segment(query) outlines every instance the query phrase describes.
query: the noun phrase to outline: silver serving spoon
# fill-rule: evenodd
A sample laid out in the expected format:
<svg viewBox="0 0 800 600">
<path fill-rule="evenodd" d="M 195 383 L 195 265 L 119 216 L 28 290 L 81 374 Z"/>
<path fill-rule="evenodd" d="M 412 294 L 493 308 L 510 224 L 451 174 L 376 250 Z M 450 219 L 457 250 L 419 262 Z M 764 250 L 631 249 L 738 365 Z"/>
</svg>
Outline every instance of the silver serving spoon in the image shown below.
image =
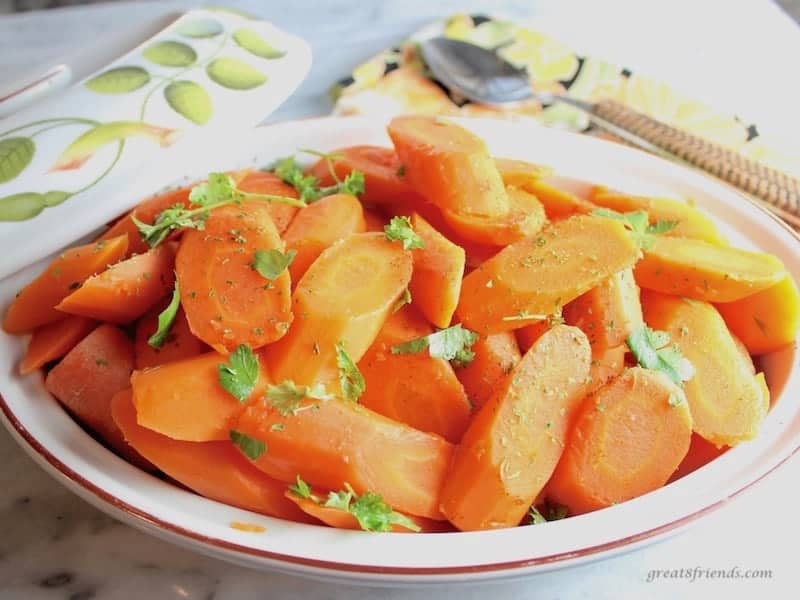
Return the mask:
<svg viewBox="0 0 800 600">
<path fill-rule="evenodd" d="M 437 37 L 421 42 L 420 47 L 422 57 L 433 74 L 444 86 L 470 100 L 483 104 L 496 106 L 517 103 L 534 98 L 545 104 L 561 102 L 586 112 L 592 122 L 626 142 L 671 160 L 688 164 L 714 175 L 765 202 L 779 215 L 800 230 L 800 180 L 747 158 L 736 152 L 652 118 L 613 100 L 601 100 L 595 103 L 553 93 L 536 91 L 531 85 L 530 76 L 525 69 L 516 67 L 499 56 L 498 51 L 502 46 L 488 49 L 463 41 L 441 37 Z"/>
</svg>

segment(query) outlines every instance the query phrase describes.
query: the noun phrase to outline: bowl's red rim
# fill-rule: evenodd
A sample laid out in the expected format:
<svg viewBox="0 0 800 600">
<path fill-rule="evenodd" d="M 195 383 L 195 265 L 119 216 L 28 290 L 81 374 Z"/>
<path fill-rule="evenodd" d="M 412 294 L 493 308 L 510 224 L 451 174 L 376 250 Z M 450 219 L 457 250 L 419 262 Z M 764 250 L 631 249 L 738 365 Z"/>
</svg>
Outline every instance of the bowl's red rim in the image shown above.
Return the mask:
<svg viewBox="0 0 800 600">
<path fill-rule="evenodd" d="M 0 392 L 0 408 L 6 421 L 28 445 L 30 449 L 57 471 L 104 503 L 138 521 L 143 525 L 147 524 L 189 541 L 199 542 L 225 551 L 283 563 L 328 571 L 332 574 L 341 573 L 417 576 L 452 575 L 508 572 L 570 560 L 590 557 L 621 548 L 675 531 L 714 511 L 761 481 L 794 457 L 800 450 L 800 445 L 796 446 L 774 465 L 730 494 L 716 501 L 682 517 L 648 530 L 607 542 L 579 549 L 525 559 L 476 565 L 441 567 L 407 567 L 364 565 L 307 558 L 255 548 L 204 535 L 166 521 L 123 500 L 76 472 L 56 457 L 20 422 Z M 709 176 L 714 181 L 727 187 L 743 200 L 765 214 L 800 244 L 800 234 L 767 208 L 724 181 Z M 318 117 L 301 120 L 317 120 L 331 117 Z M 650 156 L 668 163 L 666 159 Z"/>
</svg>

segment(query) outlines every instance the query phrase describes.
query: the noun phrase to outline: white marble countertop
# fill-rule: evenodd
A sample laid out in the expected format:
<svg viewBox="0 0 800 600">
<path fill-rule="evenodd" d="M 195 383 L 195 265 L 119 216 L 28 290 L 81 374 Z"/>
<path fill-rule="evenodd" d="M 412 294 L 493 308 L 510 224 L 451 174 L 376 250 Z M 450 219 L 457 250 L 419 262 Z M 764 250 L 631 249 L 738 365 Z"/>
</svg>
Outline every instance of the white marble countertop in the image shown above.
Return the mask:
<svg viewBox="0 0 800 600">
<path fill-rule="evenodd" d="M 512 583 L 402 590 L 344 586 L 243 569 L 184 550 L 116 522 L 69 493 L 37 467 L 4 432 L 0 435 L 0 598 L 32 600 L 174 598 L 242 600 L 252 598 L 362 599 L 482 598 L 509 599 L 554 598 L 569 600 L 584 598 L 797 598 L 800 579 L 792 544 L 800 535 L 797 507 L 800 502 L 800 460 L 797 456 L 757 485 L 679 535 L 657 545 L 613 559 Z M 762 131 L 785 135 L 800 134 L 800 88 L 792 74 L 794 57 L 800 56 L 800 37 L 796 25 L 768 0 L 675 0 L 668 2 L 545 0 L 503 0 L 494 2 L 415 0 L 390 1 L 327 0 L 243 0 L 229 4 L 256 13 L 311 41 L 316 62 L 304 86 L 270 120 L 322 114 L 329 110 L 326 91 L 331 82 L 364 59 L 437 16 L 467 10 L 531 16 L 570 44 L 670 81 L 700 97 L 760 123 Z M 171 1 L 106 4 L 0 18 L 0 83 L 6 83 L 33 66 L 55 59 L 97 36 L 198 2 Z M 713 569 L 768 569 L 773 577 L 766 579 L 647 580 L 649 571 L 697 567 Z"/>
</svg>

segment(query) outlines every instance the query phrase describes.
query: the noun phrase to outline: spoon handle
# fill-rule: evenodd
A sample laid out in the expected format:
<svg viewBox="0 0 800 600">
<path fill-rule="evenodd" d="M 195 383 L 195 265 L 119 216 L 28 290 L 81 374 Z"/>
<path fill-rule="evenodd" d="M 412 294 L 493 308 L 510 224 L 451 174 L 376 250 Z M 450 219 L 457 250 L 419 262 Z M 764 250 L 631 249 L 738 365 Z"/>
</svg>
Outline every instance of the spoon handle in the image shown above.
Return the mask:
<svg viewBox="0 0 800 600">
<path fill-rule="evenodd" d="M 629 132 L 701 169 L 766 202 L 777 214 L 796 227 L 800 227 L 800 180 L 782 172 L 745 157 L 736 152 L 679 129 L 656 120 L 612 100 L 600 100 L 591 109 L 592 113 L 601 119 Z"/>
</svg>

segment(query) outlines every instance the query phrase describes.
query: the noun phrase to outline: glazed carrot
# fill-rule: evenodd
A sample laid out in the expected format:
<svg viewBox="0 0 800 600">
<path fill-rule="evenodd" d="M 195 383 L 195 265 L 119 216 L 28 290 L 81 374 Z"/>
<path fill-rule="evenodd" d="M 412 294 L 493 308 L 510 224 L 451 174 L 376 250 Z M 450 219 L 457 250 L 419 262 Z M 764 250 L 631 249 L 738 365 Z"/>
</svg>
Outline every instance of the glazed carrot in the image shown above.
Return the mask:
<svg viewBox="0 0 800 600">
<path fill-rule="evenodd" d="M 548 331 L 559 321 L 560 311 L 552 318 L 541 319 L 532 322 L 520 328 L 513 331 L 520 350 L 522 354 L 526 353 L 541 336 Z"/>
<path fill-rule="evenodd" d="M 321 495 L 318 502 L 311 498 L 303 498 L 287 489 L 284 496 L 294 503 L 305 513 L 331 527 L 350 530 L 362 530 L 357 519 L 351 512 L 337 508 L 324 506 L 326 495 Z M 447 522 L 410 515 L 402 515 L 419 528 L 419 532 L 426 533 L 453 531 Z M 400 524 L 396 523 L 391 526 L 391 532 L 402 533 L 414 532 Z"/>
<path fill-rule="evenodd" d="M 199 442 L 229 439 L 229 430 L 242 405 L 219 384 L 218 366 L 227 362 L 227 357 L 214 351 L 202 355 L 165 364 L 144 370 L 134 371 L 130 378 L 138 425 L 176 440 Z M 261 360 L 260 376 L 250 398 L 262 395 L 268 380 L 265 366 Z"/>
<path fill-rule="evenodd" d="M 444 210 L 443 217 L 456 232 L 470 241 L 486 245 L 504 246 L 537 233 L 546 223 L 546 218 L 543 206 L 535 196 L 519 188 L 511 187 L 506 187 L 509 209 L 506 214 L 498 216 L 486 216 L 460 213 L 456 211 Z"/>
<path fill-rule="evenodd" d="M 556 312 L 565 304 L 594 287 L 613 274 L 634 264 L 639 255 L 639 249 L 619 222 L 592 216 L 579 216 L 552 224 L 535 237 L 527 238 L 508 246 L 464 278 L 460 299 L 456 314 L 465 327 L 483 334 L 519 328 Z"/>
<path fill-rule="evenodd" d="M 221 353 L 228 352 L 245 343 L 254 349 L 283 337 L 292 321 L 289 272 L 284 270 L 273 281 L 266 278 L 253 267 L 257 251 L 285 250 L 273 223 L 269 206 L 262 202 L 245 202 L 240 205 L 227 206 L 214 210 L 206 222 L 204 230 L 191 230 L 184 233 L 176 259 L 176 271 L 180 289 L 181 303 L 193 334 Z"/>
<path fill-rule="evenodd" d="M 363 172 L 365 182 L 365 192 L 361 196 L 362 201 L 377 205 L 404 201 L 417 194 L 403 176 L 404 168 L 394 149 L 368 145 L 357 145 L 339 149 L 329 153 L 335 157 L 331 163 L 337 177 L 342 180 L 354 170 Z M 326 159 L 320 159 L 309 169 L 309 173 L 317 178 L 322 186 L 333 186 L 336 182 Z"/>
<path fill-rule="evenodd" d="M 663 486 L 681 462 L 689 449 L 692 431 L 692 419 L 686 402 L 675 404 L 673 399 L 681 392 L 663 373 L 635 367 L 630 369 L 583 401 L 568 436 L 564 453 L 547 485 L 546 497 L 569 508 L 569 514 L 582 514 L 637 497 Z"/>
<path fill-rule="evenodd" d="M 688 452 L 670 478 L 670 481 L 674 481 L 683 477 L 693 472 L 709 463 L 723 454 L 728 448 L 723 446 L 719 448 L 702 437 L 693 432 Z"/>
<path fill-rule="evenodd" d="M 383 233 L 364 233 L 352 235 L 325 250 L 307 271 L 296 287 L 292 299 L 292 309 L 296 317 L 286 336 L 266 349 L 267 361 L 275 381 L 290 379 L 300 384 L 329 383 L 339 381 L 335 345 L 340 342 L 354 362 L 358 362 L 374 340 L 387 317 L 409 283 L 412 271 L 411 251 L 405 251 L 399 243 L 388 241 Z"/>
<path fill-rule="evenodd" d="M 167 243 L 113 265 L 104 271 L 86 280 L 83 285 L 61 301 L 55 308 L 67 313 L 120 324 L 131 322 L 143 314 L 174 287 L 175 246 L 171 243 Z"/>
<path fill-rule="evenodd" d="M 471 349 L 475 355 L 473 359 L 467 366 L 456 368 L 455 373 L 461 383 L 474 410 L 480 409 L 486 402 L 499 384 L 520 360 L 522 356 L 513 332 L 502 332 L 480 337 Z"/>
<path fill-rule="evenodd" d="M 421 215 L 414 213 L 411 218 L 412 228 L 424 241 L 424 247 L 413 253 L 413 273 L 409 287 L 415 305 L 431 323 L 440 328 L 445 328 L 449 326 L 458 301 L 465 264 L 465 254 L 462 248 L 452 243 L 429 224 Z"/>
<path fill-rule="evenodd" d="M 677 221 L 677 226 L 666 234 L 670 236 L 700 239 L 716 245 L 727 245 L 727 241 L 718 229 L 712 219 L 700 210 L 688 203 L 673 199 L 665 198 L 629 195 L 600 186 L 595 186 L 591 194 L 591 200 L 595 204 L 621 213 L 641 210 L 647 211 L 651 223 L 659 220 L 670 221 Z"/>
<path fill-rule="evenodd" d="M 171 300 L 171 296 L 167 296 L 140 318 L 136 325 L 135 338 L 135 366 L 138 370 L 192 357 L 208 352 L 209 347 L 191 333 L 184 311 L 179 308 L 170 330 L 167 338 L 161 347 L 153 347 L 148 342 L 151 336 L 157 331 L 159 314 L 165 309 Z"/>
<path fill-rule="evenodd" d="M 282 181 L 278 176 L 273 173 L 261 171 L 249 171 L 242 177 L 237 186 L 243 192 L 266 194 L 295 198 L 299 197 L 296 190 Z M 284 234 L 298 211 L 297 207 L 284 203 L 275 202 L 266 204 L 266 208 L 272 219 L 276 229 L 280 235 Z"/>
<path fill-rule="evenodd" d="M 590 348 L 585 336 L 579 329 L 558 324 L 539 339 L 504 380 L 473 420 L 456 450 L 442 490 L 441 508 L 448 520 L 461 530 L 475 530 L 515 526 L 519 523 L 549 478 L 563 450 L 568 423 L 582 396 L 582 382 L 589 372 Z"/>
<path fill-rule="evenodd" d="M 284 239 L 287 250 L 293 250 L 297 253 L 289 267 L 292 283 L 295 287 L 309 267 L 323 251 L 337 241 L 353 233 L 363 232 L 366 227 L 361 204 L 356 197 L 348 194 L 335 194 L 323 198 L 299 211 L 284 235 Z"/>
<path fill-rule="evenodd" d="M 111 415 L 111 399 L 115 393 L 128 387 L 133 365 L 133 349 L 131 343 L 123 332 L 113 325 L 102 324 L 80 341 L 48 374 L 45 380 L 45 387 L 82 423 L 95 432 L 113 448 L 128 459 L 135 461 L 139 460 L 137 453 L 128 447 Z"/>
<path fill-rule="evenodd" d="M 374 209 L 363 208 L 363 214 L 365 225 L 364 232 L 383 232 L 386 224 L 388 223 L 389 219 L 385 217 L 382 213 Z"/>
<path fill-rule="evenodd" d="M 497 168 L 505 185 L 523 188 L 533 182 L 547 176 L 552 175 L 553 170 L 549 167 L 520 160 L 504 158 L 495 158 L 494 161 Z"/>
<path fill-rule="evenodd" d="M 658 294 L 653 292 L 643 292 L 642 299 L 645 321 L 653 328 L 666 331 L 695 369 L 695 375 L 684 385 L 694 422 L 694 431 L 717 446 L 732 445 L 753 438 L 766 415 L 770 398 L 764 396 L 763 389 L 752 373 L 750 361 L 742 355 L 721 316 L 711 304 Z"/>
<path fill-rule="evenodd" d="M 644 252 L 644 258 L 637 263 L 634 273 L 637 282 L 641 287 L 666 294 L 682 296 L 713 302 L 730 302 L 742 299 L 772 286 L 783 280 L 787 274 L 783 263 L 775 256 L 731 247 L 714 245 L 702 240 L 657 236 L 651 247 Z"/>
<path fill-rule="evenodd" d="M 731 303 L 721 303 L 716 306 L 731 332 L 740 338 L 749 352 L 755 355 L 767 353 L 789 345 L 794 342 L 800 327 L 800 294 L 791 276 L 787 275 L 783 280 L 755 294 Z"/>
<path fill-rule="evenodd" d="M 22 289 L 8 308 L 2 326 L 7 333 L 21 333 L 30 331 L 42 325 L 64 318 L 64 313 L 56 310 L 55 306 L 76 289 L 88 278 L 104 269 L 124 256 L 127 251 L 128 237 L 120 236 L 107 241 L 97 242 L 68 249 L 51 262 L 43 273 Z"/>
<path fill-rule="evenodd" d="M 145 428 L 137 423 L 137 416 L 130 389 L 119 391 L 113 398 L 111 405 L 112 416 L 128 444 L 168 476 L 201 495 L 216 501 L 264 514 L 299 522 L 314 523 L 314 519 L 310 518 L 284 497 L 285 484 L 270 478 L 250 464 L 248 460 L 228 441 L 208 442 L 190 442 L 174 440 Z"/>
<path fill-rule="evenodd" d="M 624 344 L 632 332 L 640 328 L 643 324 L 642 312 L 638 289 L 631 269 L 624 269 L 564 306 L 563 317 L 568 324 L 581 328 L 588 337 L 594 353 L 602 353 L 604 350 Z"/>
<path fill-rule="evenodd" d="M 433 333 L 432 329 L 411 305 L 404 307 L 389 317 L 373 343 L 358 364 L 366 383 L 366 390 L 359 400 L 362 405 L 380 414 L 423 431 L 435 433 L 454 443 L 460 440 L 469 422 L 471 411 L 465 391 L 449 362 L 442 359 L 432 357 L 426 352 L 403 354 L 394 354 L 391 347 Z"/>
<path fill-rule="evenodd" d="M 585 388 L 585 394 L 589 394 L 604 386 L 622 373 L 626 365 L 626 360 L 627 346 L 622 345 L 614 347 L 608 348 L 601 351 L 597 351 L 593 350 L 592 360 Z"/>
<path fill-rule="evenodd" d="M 424 433 L 386 418 L 353 402 L 334 399 L 324 401 L 300 400 L 295 411 L 283 414 L 265 398 L 246 405 L 236 424 L 236 431 L 266 443 L 268 450 L 254 461 L 255 465 L 272 477 L 293 484 L 298 475 L 312 485 L 327 489 L 342 489 L 348 482 L 359 495 L 369 490 L 381 496 L 387 504 L 402 512 L 437 519 L 442 519 L 439 509 L 439 494 L 452 453 L 452 445 L 437 435 Z"/>
<path fill-rule="evenodd" d="M 143 240 L 135 223 L 133 217 L 146 224 L 152 224 L 162 211 L 175 206 L 187 206 L 189 202 L 189 195 L 193 186 L 186 186 L 150 197 L 142 202 L 127 214 L 118 220 L 97 239 L 102 240 L 108 240 L 125 234 L 128 238 L 128 250 L 127 255 L 144 253 L 149 250 L 148 244 Z"/>
<path fill-rule="evenodd" d="M 97 325 L 95 321 L 83 317 L 69 316 L 68 317 L 40 327 L 33 332 L 24 356 L 19 365 L 20 374 L 27 374 L 43 366 L 47 363 L 65 355 Z"/>
<path fill-rule="evenodd" d="M 417 192 L 442 209 L 465 215 L 501 216 L 508 212 L 509 205 L 503 182 L 483 140 L 458 125 L 436 118 L 424 116 L 402 116 L 393 118 L 387 128 L 401 162 L 405 167 L 405 178 Z"/>
<path fill-rule="evenodd" d="M 558 177 L 545 177 L 533 180 L 523 185 L 523 189 L 535 195 L 543 206 L 548 219 L 557 220 L 580 214 L 590 213 L 598 207 L 576 193 L 572 185 L 572 180 Z"/>
</svg>

